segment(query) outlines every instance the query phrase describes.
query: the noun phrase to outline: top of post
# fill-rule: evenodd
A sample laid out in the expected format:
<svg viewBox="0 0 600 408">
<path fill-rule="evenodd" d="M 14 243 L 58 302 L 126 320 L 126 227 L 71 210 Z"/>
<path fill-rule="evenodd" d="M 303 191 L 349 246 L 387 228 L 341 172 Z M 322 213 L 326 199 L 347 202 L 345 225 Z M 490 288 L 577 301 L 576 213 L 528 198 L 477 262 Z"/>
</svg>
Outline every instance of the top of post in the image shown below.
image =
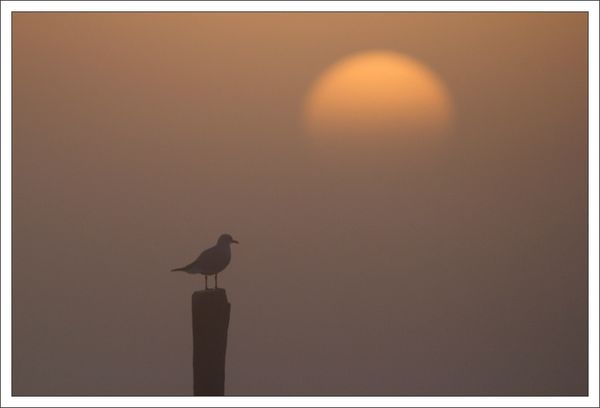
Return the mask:
<svg viewBox="0 0 600 408">
<path fill-rule="evenodd" d="M 221 288 L 214 289 L 209 289 L 197 291 L 193 292 L 192 299 L 193 303 L 199 303 L 197 302 L 215 304 L 228 303 L 227 295 L 225 289 Z"/>
</svg>

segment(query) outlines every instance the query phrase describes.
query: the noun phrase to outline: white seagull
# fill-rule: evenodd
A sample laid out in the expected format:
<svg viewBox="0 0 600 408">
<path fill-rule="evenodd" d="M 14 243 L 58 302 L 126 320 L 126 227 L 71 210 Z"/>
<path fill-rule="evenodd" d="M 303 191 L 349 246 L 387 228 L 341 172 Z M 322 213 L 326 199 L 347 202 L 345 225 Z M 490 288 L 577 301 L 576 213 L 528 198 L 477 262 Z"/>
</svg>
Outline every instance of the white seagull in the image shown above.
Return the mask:
<svg viewBox="0 0 600 408">
<path fill-rule="evenodd" d="M 191 274 L 201 274 L 205 276 L 205 289 L 207 289 L 208 283 L 208 275 L 215 275 L 215 290 L 217 287 L 217 274 L 225 269 L 231 261 L 231 250 L 230 245 L 233 243 L 240 243 L 229 234 L 222 234 L 219 238 L 216 245 L 203 251 L 195 261 L 186 266 L 180 268 L 172 269 L 172 271 L 184 271 Z"/>
</svg>

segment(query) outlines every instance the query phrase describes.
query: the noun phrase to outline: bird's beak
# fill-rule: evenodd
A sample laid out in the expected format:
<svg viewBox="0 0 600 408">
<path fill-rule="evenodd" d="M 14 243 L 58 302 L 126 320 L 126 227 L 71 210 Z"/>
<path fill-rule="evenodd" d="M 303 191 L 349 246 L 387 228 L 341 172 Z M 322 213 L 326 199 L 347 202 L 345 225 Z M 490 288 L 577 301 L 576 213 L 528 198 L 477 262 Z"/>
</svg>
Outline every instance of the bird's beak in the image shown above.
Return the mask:
<svg viewBox="0 0 600 408">
<path fill-rule="evenodd" d="M 230 242 L 237 244 L 238 244 L 240 243 L 236 240 L 232 239 L 232 241 Z"/>
</svg>

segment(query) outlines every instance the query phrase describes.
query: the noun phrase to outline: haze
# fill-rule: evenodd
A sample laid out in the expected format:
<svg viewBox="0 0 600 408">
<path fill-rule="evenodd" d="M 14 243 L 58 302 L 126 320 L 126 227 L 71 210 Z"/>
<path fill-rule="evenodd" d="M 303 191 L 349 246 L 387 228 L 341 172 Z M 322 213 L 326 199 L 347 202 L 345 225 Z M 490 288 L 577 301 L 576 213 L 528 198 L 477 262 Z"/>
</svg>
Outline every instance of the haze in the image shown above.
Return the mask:
<svg viewBox="0 0 600 408">
<path fill-rule="evenodd" d="M 191 293 L 203 287 L 203 277 L 173 274 L 169 270 L 192 260 L 226 231 L 239 240 L 230 267 L 218 276 L 232 305 L 227 356 L 227 395 L 582 395 L 587 393 L 587 19 L 586 13 L 225 14 L 209 13 L 137 14 L 19 13 L 13 14 L 13 393 L 17 395 L 191 395 Z M 362 158 L 316 152 L 303 130 L 302 111 L 311 84 L 332 64 L 350 54 L 375 48 L 403 53 L 426 63 L 444 82 L 454 102 L 456 121 L 452 135 L 440 146 L 411 155 L 374 148 Z"/>
</svg>

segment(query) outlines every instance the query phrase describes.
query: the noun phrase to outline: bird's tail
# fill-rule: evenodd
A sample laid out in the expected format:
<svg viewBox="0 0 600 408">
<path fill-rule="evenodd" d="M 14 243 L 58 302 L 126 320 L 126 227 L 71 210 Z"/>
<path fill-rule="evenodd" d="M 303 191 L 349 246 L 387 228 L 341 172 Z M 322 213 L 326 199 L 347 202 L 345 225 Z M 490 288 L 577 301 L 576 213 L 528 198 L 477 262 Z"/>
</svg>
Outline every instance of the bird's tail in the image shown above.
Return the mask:
<svg viewBox="0 0 600 408">
<path fill-rule="evenodd" d="M 177 268 L 170 270 L 173 271 L 185 271 L 185 267 L 180 267 L 182 268 Z"/>
</svg>

